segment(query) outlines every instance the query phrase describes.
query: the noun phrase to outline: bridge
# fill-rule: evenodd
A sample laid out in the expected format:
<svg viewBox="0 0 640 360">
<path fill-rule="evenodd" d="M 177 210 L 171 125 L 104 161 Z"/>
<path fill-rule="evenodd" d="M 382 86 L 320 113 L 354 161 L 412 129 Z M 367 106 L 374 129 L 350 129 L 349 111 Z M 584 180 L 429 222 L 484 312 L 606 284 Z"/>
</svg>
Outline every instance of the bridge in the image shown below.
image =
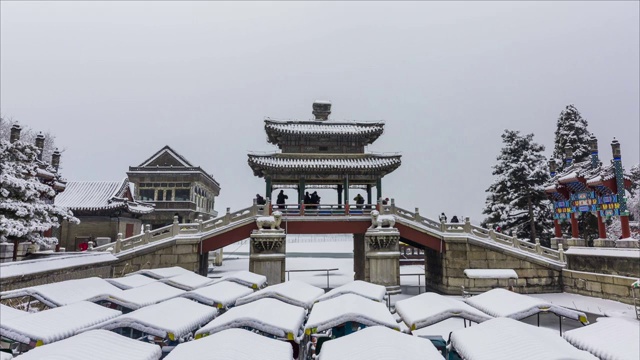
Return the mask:
<svg viewBox="0 0 640 360">
<path fill-rule="evenodd" d="M 144 233 L 124 239 L 120 237 L 113 243 L 94 248 L 93 251 L 109 251 L 121 261 L 114 268 L 114 273 L 119 276 L 145 267 L 182 266 L 205 274 L 208 263 L 208 253 L 248 238 L 257 227 L 255 221 L 258 217 L 271 214 L 275 208 L 283 214 L 280 226 L 288 234 L 354 234 L 354 268 L 357 278 L 364 278 L 364 235 L 371 224 L 371 210 L 378 209 L 380 213 L 394 216 L 401 241 L 425 251 L 425 275 L 428 286 L 446 293 L 459 293 L 462 285 L 480 290 L 491 286 L 493 280 L 476 279 L 472 280 L 466 279 L 463 273 L 467 268 L 508 268 L 516 270 L 519 276 L 518 287 L 526 287 L 528 292 L 562 291 L 561 273 L 566 264 L 562 248 L 558 251 L 543 247 L 538 243 L 532 243 L 474 225 L 466 217 L 464 223 L 443 223 L 420 215 L 418 207 L 411 211 L 398 207 L 393 199 L 389 204 L 363 204 L 359 206 L 332 204 L 322 204 L 311 206 L 303 204 L 269 205 L 253 205 L 232 213 L 229 208 L 223 216 L 205 221 L 199 220 L 194 223 L 179 224 L 176 218 L 173 224 L 153 230 L 146 227 Z"/>
</svg>

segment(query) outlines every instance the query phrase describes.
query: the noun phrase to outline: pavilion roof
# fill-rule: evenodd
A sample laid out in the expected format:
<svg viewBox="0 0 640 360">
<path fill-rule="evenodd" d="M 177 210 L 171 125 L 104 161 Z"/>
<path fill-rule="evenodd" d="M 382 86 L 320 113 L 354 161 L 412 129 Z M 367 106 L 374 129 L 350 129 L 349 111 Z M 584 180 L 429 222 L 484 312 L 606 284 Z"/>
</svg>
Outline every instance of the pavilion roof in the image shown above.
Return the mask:
<svg viewBox="0 0 640 360">
<path fill-rule="evenodd" d="M 126 178 L 120 181 L 73 181 L 67 183 L 65 191 L 56 196 L 55 201 L 56 205 L 75 211 L 93 211 L 122 208 L 132 213 L 145 214 L 153 212 L 154 208 L 152 205 L 134 200 L 129 193 L 129 182 Z"/>
<path fill-rule="evenodd" d="M 591 160 L 577 162 L 572 164 L 561 172 L 559 172 L 544 185 L 545 191 L 548 193 L 552 193 L 557 192 L 558 188 L 566 184 L 581 182 L 585 187 L 587 186 L 591 187 L 601 185 L 607 181 L 615 178 L 615 168 L 613 164 L 605 165 L 601 163 L 595 168 L 591 168 Z M 627 172 L 623 172 L 623 176 L 625 184 L 625 188 L 631 185 L 631 177 Z"/>
<path fill-rule="evenodd" d="M 253 170 L 255 175 L 261 177 L 267 174 L 291 172 L 296 173 L 326 173 L 335 174 L 335 173 L 356 175 L 373 173 L 385 175 L 393 171 L 401 165 L 401 155 L 356 154 L 289 154 L 276 153 L 267 155 L 249 154 L 248 164 Z"/>
<path fill-rule="evenodd" d="M 357 138 L 365 144 L 372 144 L 384 131 L 384 122 L 380 121 L 376 122 L 347 122 L 321 121 L 280 121 L 269 119 L 265 119 L 265 130 L 268 136 L 268 141 L 273 144 L 278 144 L 283 138 L 292 136 L 297 138 L 309 136 L 332 136 L 348 138 Z"/>
</svg>

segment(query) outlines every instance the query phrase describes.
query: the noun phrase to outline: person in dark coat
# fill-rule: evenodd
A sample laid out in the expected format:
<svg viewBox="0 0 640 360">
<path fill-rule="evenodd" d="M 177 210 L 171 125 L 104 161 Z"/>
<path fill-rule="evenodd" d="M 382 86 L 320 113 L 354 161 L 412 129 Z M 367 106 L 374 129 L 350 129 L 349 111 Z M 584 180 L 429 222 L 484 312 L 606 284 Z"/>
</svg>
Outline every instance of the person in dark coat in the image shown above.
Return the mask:
<svg viewBox="0 0 640 360">
<path fill-rule="evenodd" d="M 312 202 L 311 203 L 311 198 L 308 192 L 305 192 L 304 200 L 303 201 L 305 205 L 307 205 L 311 204 Z M 304 206 L 306 207 L 308 206 Z"/>
<path fill-rule="evenodd" d="M 459 221 L 458 217 L 454 215 L 451 220 L 451 223 L 459 223 Z"/>
<path fill-rule="evenodd" d="M 358 193 L 354 199 L 353 199 L 357 205 L 356 206 L 357 209 L 362 209 L 362 204 L 364 204 L 365 199 L 359 194 Z"/>
<path fill-rule="evenodd" d="M 284 209 L 285 208 L 284 203 L 285 205 L 285 200 L 289 198 L 288 197 L 286 194 L 284 194 L 283 190 L 280 190 L 279 194 L 277 195 L 277 199 L 276 203 L 278 204 L 278 208 L 280 209 Z"/>
<path fill-rule="evenodd" d="M 314 191 L 311 195 L 311 203 L 315 205 L 314 208 L 316 209 L 319 207 L 317 206 L 320 202 L 320 197 L 317 193 L 317 191 Z"/>
<path fill-rule="evenodd" d="M 259 194 L 256 194 L 256 204 L 259 205 L 264 205 L 266 204 L 266 200 Z"/>
<path fill-rule="evenodd" d="M 443 211 L 439 217 L 440 222 L 445 222 L 446 224 L 447 220 L 447 217 Z"/>
</svg>

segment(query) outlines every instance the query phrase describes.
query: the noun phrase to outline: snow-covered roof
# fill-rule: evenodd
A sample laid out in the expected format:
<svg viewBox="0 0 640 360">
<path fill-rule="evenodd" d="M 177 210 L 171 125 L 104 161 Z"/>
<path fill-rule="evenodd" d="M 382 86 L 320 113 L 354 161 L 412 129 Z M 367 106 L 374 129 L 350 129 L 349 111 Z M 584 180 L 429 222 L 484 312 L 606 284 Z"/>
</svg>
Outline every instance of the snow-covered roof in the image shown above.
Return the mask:
<svg viewBox="0 0 640 360">
<path fill-rule="evenodd" d="M 261 173 L 262 171 L 283 170 L 303 172 L 310 172 L 343 170 L 360 172 L 365 171 L 369 172 L 373 171 L 389 173 L 401 165 L 401 155 L 386 155 L 370 154 L 344 155 L 333 157 L 325 155 L 295 155 L 278 153 L 265 155 L 253 154 L 248 155 L 248 161 L 255 173 Z"/>
<path fill-rule="evenodd" d="M 139 360 L 155 360 L 160 359 L 162 352 L 160 347 L 156 345 L 128 338 L 110 331 L 102 330 L 92 330 L 71 337 L 46 346 L 36 348 L 20 356 L 20 360 L 40 360 L 45 359 L 84 360 L 88 359 L 95 360 L 112 360 L 116 359 Z"/>
<path fill-rule="evenodd" d="M 596 356 L 602 360 L 636 360 L 640 359 L 640 322 L 634 319 L 620 318 L 598 318 L 596 322 L 588 326 L 567 331 L 563 335 L 564 339 L 579 349 L 587 351 Z"/>
<path fill-rule="evenodd" d="M 54 201 L 56 205 L 75 211 L 87 210 L 91 211 L 107 209 L 124 208 L 131 212 L 144 214 L 152 212 L 154 209 L 152 205 L 148 204 L 144 204 L 137 201 L 131 201 L 124 195 L 128 189 L 128 179 L 120 181 L 76 181 L 68 182 L 65 191 L 57 195 Z"/>
<path fill-rule="evenodd" d="M 356 322 L 368 326 L 382 325 L 396 330 L 400 330 L 400 326 L 389 311 L 384 303 L 378 302 L 353 294 L 346 294 L 328 300 L 316 303 L 313 308 L 305 325 L 305 331 L 309 333 L 314 333 L 323 331 L 348 322 Z"/>
<path fill-rule="evenodd" d="M 327 121 L 322 122 L 316 121 L 280 121 L 267 119 L 265 122 L 265 129 L 270 136 L 295 135 L 332 135 L 355 136 L 366 136 L 371 139 L 369 143 L 374 141 L 383 133 L 385 123 L 381 121 L 377 122 L 357 122 L 353 121 L 349 122 Z"/>
<path fill-rule="evenodd" d="M 326 342 L 323 346 L 319 358 L 321 360 L 384 360 L 391 359 L 414 360 L 442 360 L 443 358 L 441 354 L 429 340 L 412 336 L 380 326 L 373 326 L 361 330 L 349 335 Z"/>
<path fill-rule="evenodd" d="M 264 298 L 272 298 L 277 299 L 289 304 L 309 309 L 313 306 L 314 301 L 320 296 L 324 294 L 324 290 L 322 289 L 297 280 L 293 280 L 270 286 L 243 297 L 236 300 L 236 306 L 248 303 Z"/>
<path fill-rule="evenodd" d="M 278 300 L 269 298 L 265 298 L 241 306 L 237 306 L 232 308 L 209 323 L 196 332 L 197 337 L 204 336 L 232 328 L 249 327 L 267 334 L 278 337 L 299 342 L 299 337 L 305 317 L 306 312 L 303 308 L 284 303 Z"/>
<path fill-rule="evenodd" d="M 165 146 L 152 155 L 152 156 L 141 163 L 138 167 L 143 167 L 147 166 L 155 160 L 162 155 L 166 153 L 173 157 L 177 161 L 183 166 L 188 167 L 193 167 L 193 165 L 184 157 L 178 153 L 168 145 Z"/>
<path fill-rule="evenodd" d="M 504 289 L 493 289 L 482 294 L 465 299 L 466 303 L 494 317 L 506 317 L 519 320 L 541 312 L 549 312 L 588 324 L 587 316 L 582 312 L 568 309 L 554 305 L 541 299 L 520 294 Z"/>
<path fill-rule="evenodd" d="M 0 304 L 0 324 L 4 321 L 16 318 L 30 314 L 28 312 L 20 310 L 7 306 L 3 304 Z"/>
<path fill-rule="evenodd" d="M 318 298 L 317 301 L 323 301 L 337 297 L 346 294 L 354 294 L 379 302 L 384 300 L 386 292 L 386 287 L 359 280 L 357 280 L 335 288 Z"/>
<path fill-rule="evenodd" d="M 470 320 L 479 323 L 491 319 L 492 317 L 470 306 L 459 300 L 433 293 L 424 293 L 417 296 L 402 300 L 396 302 L 396 310 L 406 324 L 413 330 L 419 329 L 442 321 L 452 317 L 457 317 Z"/>
<path fill-rule="evenodd" d="M 239 271 L 230 273 L 223 276 L 215 282 L 230 281 L 255 289 L 260 289 L 267 285 L 267 280 L 266 276 L 257 274 L 247 271 Z"/>
<path fill-rule="evenodd" d="M 293 350 L 290 344 L 278 340 L 265 337 L 243 329 L 228 329 L 195 341 L 183 343 L 174 348 L 165 359 L 170 360 L 211 360 L 213 352 L 216 359 L 235 360 L 246 360 L 250 359 L 271 360 L 293 360 Z"/>
<path fill-rule="evenodd" d="M 185 298 L 174 298 L 161 303 L 145 307 L 96 325 L 95 328 L 110 330 L 129 327 L 154 336 L 175 340 L 186 337 L 203 325 L 212 320 L 216 315 L 218 311 L 216 308 L 201 304 Z"/>
<path fill-rule="evenodd" d="M 234 305 L 237 299 L 250 294 L 253 293 L 253 289 L 240 284 L 228 281 L 222 281 L 214 284 L 196 289 L 185 293 L 180 296 L 191 299 L 210 306 L 216 306 L 220 308 L 227 308 Z"/>
<path fill-rule="evenodd" d="M 13 277 L 27 275 L 85 265 L 96 265 L 115 261 L 118 259 L 109 252 L 84 252 L 78 253 L 50 256 L 38 259 L 10 262 L 0 264 L 0 279 L 5 279 Z"/>
<path fill-rule="evenodd" d="M 140 274 L 145 275 L 151 277 L 155 279 L 163 279 L 185 274 L 191 274 L 192 272 L 188 270 L 178 266 L 163 268 L 149 269 L 143 269 L 129 274 L 126 276 L 130 276 L 134 274 Z"/>
<path fill-rule="evenodd" d="M 174 287 L 188 291 L 193 290 L 210 284 L 215 281 L 210 278 L 191 272 L 159 280 L 165 283 Z"/>
<path fill-rule="evenodd" d="M 508 318 L 497 318 L 466 328 L 453 331 L 451 342 L 456 351 L 466 360 L 507 360 L 516 359 L 539 360 L 562 360 L 566 359 L 577 360 L 598 360 L 595 356 L 577 349 L 560 337 L 547 329 L 533 326 Z"/>
<path fill-rule="evenodd" d="M 470 279 L 482 279 L 486 278 L 491 279 L 518 279 L 517 273 L 512 269 L 465 269 L 464 274 Z"/>
<path fill-rule="evenodd" d="M 581 247 L 574 247 L 572 246 L 564 253 L 570 255 L 594 256 L 617 257 L 633 258 L 640 259 L 640 249 L 628 248 L 603 248 Z"/>
<path fill-rule="evenodd" d="M 73 336 L 94 325 L 121 315 L 120 311 L 107 308 L 90 302 L 83 301 L 52 309 L 46 310 L 20 317 L 4 321 L 0 324 L 0 335 L 7 338 L 26 344 L 35 343 L 36 346 L 43 344 L 47 344 Z"/>
<path fill-rule="evenodd" d="M 13 355 L 5 352 L 0 352 L 0 360 L 10 360 L 14 359 Z"/>
<path fill-rule="evenodd" d="M 77 279 L 19 289 L 7 291 L 0 293 L 0 299 L 5 299 L 26 296 L 31 296 L 50 307 L 60 306 L 86 300 L 93 302 L 106 299 L 111 296 L 120 296 L 123 291 L 103 279 L 95 277 L 89 278 Z"/>
<path fill-rule="evenodd" d="M 125 290 L 150 284 L 157 281 L 157 280 L 147 276 L 140 274 L 136 274 L 117 278 L 109 278 L 105 280 L 114 285 L 120 288 Z"/>
<path fill-rule="evenodd" d="M 109 301 L 129 309 L 138 309 L 150 305 L 159 303 L 172 298 L 178 297 L 185 293 L 185 291 L 160 282 L 154 282 L 147 285 L 142 286 L 129 289 L 121 292 L 108 298 Z"/>
</svg>

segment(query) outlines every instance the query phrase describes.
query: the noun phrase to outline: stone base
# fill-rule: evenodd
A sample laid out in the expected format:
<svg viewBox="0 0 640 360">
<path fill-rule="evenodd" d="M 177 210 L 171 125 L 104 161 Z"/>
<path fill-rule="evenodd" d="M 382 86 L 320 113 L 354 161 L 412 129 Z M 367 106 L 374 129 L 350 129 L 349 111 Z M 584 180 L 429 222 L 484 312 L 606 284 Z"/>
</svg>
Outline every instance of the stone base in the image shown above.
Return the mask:
<svg viewBox="0 0 640 360">
<path fill-rule="evenodd" d="M 558 250 L 558 244 L 563 244 L 563 249 L 566 250 L 566 248 L 564 244 L 564 240 L 566 239 L 560 238 L 555 238 L 555 237 L 550 239 L 550 247 L 555 250 Z"/>
<path fill-rule="evenodd" d="M 396 287 L 400 285 L 399 278 L 400 277 L 399 270 L 399 264 L 400 252 L 369 252 L 366 256 L 369 266 L 369 271 L 366 273 L 365 280 L 369 282 L 387 287 Z"/>
<path fill-rule="evenodd" d="M 615 241 L 615 246 L 619 248 L 639 248 L 640 246 L 640 241 L 632 239 L 625 239 L 623 240 L 619 240 Z"/>
<path fill-rule="evenodd" d="M 555 249 L 559 248 L 558 247 L 557 244 L 558 244 L 562 243 L 564 251 L 570 248 L 571 247 L 582 247 L 586 246 L 586 240 L 578 238 L 561 239 L 555 238 L 554 239 L 550 240 L 552 241 L 552 248 L 553 246 L 553 240 L 555 239 L 556 241 L 556 245 Z"/>
<path fill-rule="evenodd" d="M 286 256 L 283 254 L 260 254 L 256 255 L 250 255 L 249 271 L 258 274 L 266 276 L 269 285 L 273 285 L 281 283 L 285 281 L 285 262 Z"/>
<path fill-rule="evenodd" d="M 616 247 L 616 242 L 615 240 L 607 239 L 595 239 L 593 242 L 593 246 L 596 247 L 607 247 L 611 248 Z"/>
</svg>

